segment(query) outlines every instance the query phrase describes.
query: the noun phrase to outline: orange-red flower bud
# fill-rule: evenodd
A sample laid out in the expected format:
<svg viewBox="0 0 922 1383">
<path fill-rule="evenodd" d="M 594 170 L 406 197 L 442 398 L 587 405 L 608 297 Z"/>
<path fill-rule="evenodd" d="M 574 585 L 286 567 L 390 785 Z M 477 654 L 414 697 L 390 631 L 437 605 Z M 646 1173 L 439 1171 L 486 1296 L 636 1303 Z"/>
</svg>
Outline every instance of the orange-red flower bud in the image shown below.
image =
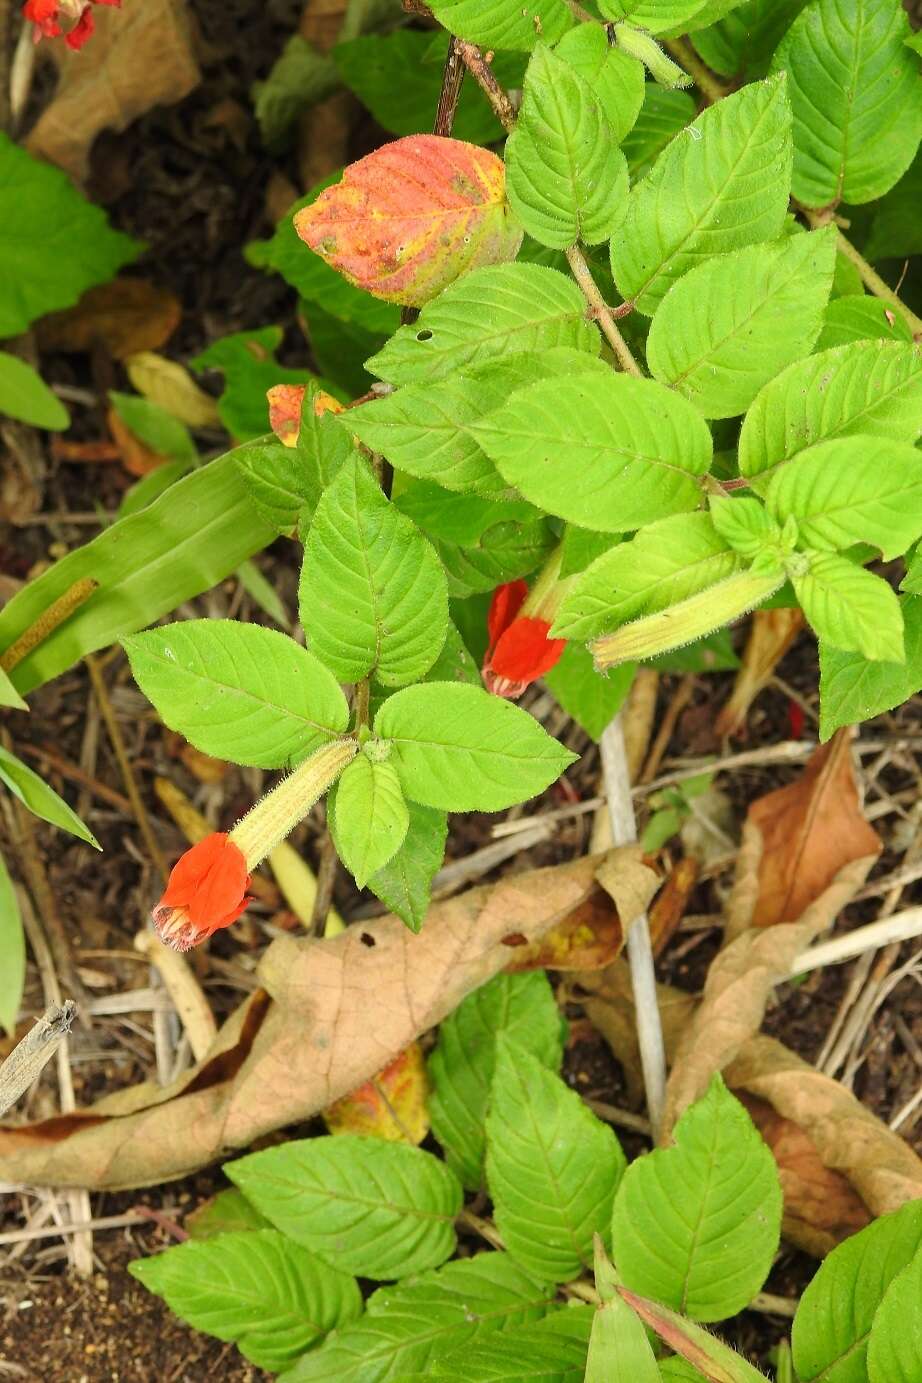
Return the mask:
<svg viewBox="0 0 922 1383">
<path fill-rule="evenodd" d="M 247 896 L 250 877 L 243 851 L 224 833 L 212 833 L 187 851 L 172 869 L 165 892 L 151 915 L 160 941 L 178 951 L 186 951 L 203 941 L 214 932 L 230 925 L 241 915 L 250 900 Z"/>
<path fill-rule="evenodd" d="M 523 580 L 503 584 L 495 591 L 488 616 L 489 645 L 482 670 L 485 687 L 494 694 L 512 699 L 518 698 L 530 684 L 552 669 L 562 654 L 567 640 L 547 638 L 552 622 L 538 614 L 520 613 L 528 600 L 528 588 Z"/>
</svg>

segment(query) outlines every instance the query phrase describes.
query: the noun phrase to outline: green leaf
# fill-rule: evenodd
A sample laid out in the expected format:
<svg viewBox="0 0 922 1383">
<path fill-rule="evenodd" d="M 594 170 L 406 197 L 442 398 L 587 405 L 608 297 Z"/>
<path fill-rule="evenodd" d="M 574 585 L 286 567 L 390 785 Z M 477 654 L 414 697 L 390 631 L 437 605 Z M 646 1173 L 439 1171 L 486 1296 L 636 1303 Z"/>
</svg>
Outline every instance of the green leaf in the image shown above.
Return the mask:
<svg viewBox="0 0 922 1383">
<path fill-rule="evenodd" d="M 792 583 L 805 616 L 819 637 L 840 650 L 862 653 L 866 658 L 888 662 L 905 661 L 903 622 L 898 599 L 886 581 L 862 568 L 843 556 L 828 552 L 806 553 L 807 569 L 802 575 L 792 575 Z"/>
<path fill-rule="evenodd" d="M 117 512 L 117 519 L 124 519 L 140 512 L 163 494 L 174 484 L 188 474 L 191 468 L 189 462 L 179 461 L 171 461 L 158 466 L 139 480 L 125 492 Z"/>
<path fill-rule="evenodd" d="M 745 1358 L 712 1333 L 666 1306 L 638 1295 L 621 1286 L 618 1291 L 646 1325 L 657 1332 L 662 1340 L 671 1348 L 681 1353 L 686 1360 L 694 1360 L 701 1365 L 701 1372 L 680 1368 L 674 1371 L 663 1370 L 663 1377 L 682 1380 L 704 1378 L 721 1383 L 764 1383 L 764 1374 L 747 1362 Z"/>
<path fill-rule="evenodd" d="M 912 1261 L 922 1247 L 922 1200 L 913 1200 L 894 1213 L 882 1216 L 838 1246 L 828 1255 L 803 1293 L 792 1327 L 792 1346 L 795 1369 L 802 1383 L 822 1379 L 824 1383 L 866 1383 L 868 1339 L 876 1313 L 891 1283 Z"/>
<path fill-rule="evenodd" d="M 176 622 L 123 640 L 136 681 L 156 707 L 164 722 L 204 753 L 233 762 L 267 768 L 290 767 L 345 730 L 348 724 L 348 705 L 334 677 L 314 655 L 278 631 L 228 620 L 207 619 Z"/>
<path fill-rule="evenodd" d="M 541 382 L 513 392 L 507 402 L 471 428 L 505 479 L 536 505 L 571 522 L 598 530 L 622 533 L 671 514 L 695 508 L 702 498 L 698 478 L 709 470 L 713 452 L 710 432 L 695 408 L 656 382 L 611 372 L 603 377 L 594 372 Z M 574 473 L 580 476 L 579 486 L 573 484 Z"/>
<path fill-rule="evenodd" d="M 448 1164 L 467 1188 L 476 1191 L 482 1187 L 486 1139 L 484 1126 L 495 1065 L 497 1039 L 508 1036 L 543 1065 L 556 1073 L 562 1060 L 562 1033 L 560 1017 L 547 976 L 542 971 L 522 974 L 499 974 L 469 995 L 440 1025 L 438 1043 L 429 1059 L 428 1070 L 433 1089 L 428 1102 L 433 1132 L 443 1147 Z"/>
<path fill-rule="evenodd" d="M 595 1314 L 589 1348 L 585 1378 L 585 1383 L 660 1383 L 661 1375 L 643 1325 L 639 1319 L 616 1292 Z"/>
<path fill-rule="evenodd" d="M 620 293 L 646 315 L 651 315 L 674 282 L 704 258 L 774 238 L 781 233 L 788 205 L 792 151 L 790 115 L 782 77 L 749 86 L 704 111 L 682 135 L 672 141 L 658 158 L 651 172 L 631 190 L 626 215 L 612 241 L 612 269 Z"/>
<path fill-rule="evenodd" d="M 0 746 L 0 779 L 7 787 L 34 815 L 100 850 L 99 842 L 75 812 L 42 778 L 8 750 Z"/>
<path fill-rule="evenodd" d="M 654 34 L 674 29 L 687 29 L 689 20 L 705 5 L 706 0 L 601 0 L 600 7 L 602 13 L 606 18 L 616 21 L 627 21 Z"/>
<path fill-rule="evenodd" d="M 880 549 L 885 561 L 902 554 L 922 533 L 922 455 L 908 443 L 861 435 L 823 442 L 811 447 L 777 470 L 767 489 L 767 507 L 780 524 L 793 517 L 802 543 L 813 548 L 839 550 L 864 542 Z"/>
<path fill-rule="evenodd" d="M 447 833 L 446 813 L 411 802 L 406 804 L 409 814 L 409 824 L 403 844 L 393 857 L 368 879 L 368 888 L 415 933 L 420 931 L 429 907 L 432 880 L 443 863 Z"/>
<path fill-rule="evenodd" d="M 25 980 L 25 939 L 17 896 L 4 859 L 0 853 L 0 955 L 2 962 L 0 969 L 0 1023 L 10 1037 L 14 1036 Z"/>
<path fill-rule="evenodd" d="M 659 612 L 725 579 L 741 567 L 739 557 L 720 536 L 709 513 L 698 513 L 675 516 L 644 528 L 629 542 L 620 544 L 602 556 L 580 575 L 562 602 L 551 631 L 554 636 L 588 641 L 641 615 Z"/>
<path fill-rule="evenodd" d="M 564 35 L 554 50 L 556 57 L 565 61 L 586 83 L 605 114 L 615 143 L 620 145 L 634 125 L 643 104 L 646 84 L 643 64 L 609 44 L 605 30 L 599 25 L 581 24 Z"/>
<path fill-rule="evenodd" d="M 241 564 L 236 573 L 240 585 L 254 603 L 277 624 L 286 631 L 290 631 L 292 623 L 284 604 L 276 589 L 270 581 L 253 561 L 247 560 Z"/>
<path fill-rule="evenodd" d="M 919 90 L 917 61 L 903 44 L 910 31 L 906 14 L 893 0 L 863 0 L 858 7 L 840 5 L 839 0 L 813 0 L 793 23 L 774 54 L 772 69 L 787 72 L 794 123 L 795 153 L 792 194 L 809 207 L 821 207 L 844 200 L 855 205 L 882 196 L 898 181 L 913 159 L 922 133 L 922 94 Z"/>
<path fill-rule="evenodd" d="M 110 402 L 116 413 L 134 435 L 151 450 L 171 460 L 192 464 L 198 461 L 198 450 L 187 426 L 160 406 L 143 397 L 110 390 L 108 396 Z"/>
<path fill-rule="evenodd" d="M 443 66 L 448 46 L 448 35 L 440 34 L 436 40 L 430 31 L 399 29 L 386 35 L 368 34 L 335 46 L 332 57 L 343 80 L 382 127 L 398 137 L 430 130 L 438 101 Z M 465 80 L 452 128 L 452 137 L 475 144 L 490 144 L 502 137 L 503 129 L 476 83 Z M 499 53 L 491 69 L 502 87 L 521 86 L 522 60 Z"/>
<path fill-rule="evenodd" d="M 505 1253 L 482 1253 L 425 1274 L 410 1283 L 380 1288 L 368 1298 L 366 1315 L 357 1323 L 341 1330 L 320 1349 L 305 1356 L 286 1376 L 286 1383 L 327 1380 L 333 1383 L 376 1383 L 385 1379 L 402 1379 L 418 1371 L 426 1375 L 453 1346 L 465 1350 L 482 1339 L 492 1344 L 494 1337 L 511 1328 L 537 1321 L 553 1302 L 554 1289 L 538 1284 Z"/>
<path fill-rule="evenodd" d="M 906 572 L 900 585 L 900 590 L 912 594 L 922 594 L 922 545 L 917 544 L 911 553 L 907 553 L 905 558 Z"/>
<path fill-rule="evenodd" d="M 22 710 L 28 710 L 27 704 L 18 693 L 11 680 L 8 673 L 0 665 L 0 706 Z"/>
<path fill-rule="evenodd" d="M 809 0 L 749 0 L 706 30 L 695 29 L 694 45 L 699 55 L 709 67 L 724 77 L 742 76 L 747 81 L 764 77 L 769 69 L 772 56 L 782 37 Z"/>
<path fill-rule="evenodd" d="M 646 83 L 642 107 L 633 127 L 623 140 L 622 149 L 627 161 L 632 183 L 636 183 L 647 174 L 659 156 L 677 135 L 694 119 L 696 112 L 694 100 L 687 92 L 676 90 L 664 90 L 654 83 Z"/>
<path fill-rule="evenodd" d="M 809 351 L 822 327 L 824 309 L 830 293 L 835 257 L 835 228 L 790 237 L 772 245 L 755 245 L 710 260 L 685 274 L 667 295 L 654 316 L 647 343 L 647 358 L 652 375 L 693 402 L 707 418 L 724 418 L 744 412 L 759 391 L 781 368 Z"/>
<path fill-rule="evenodd" d="M 613 1258 L 625 1285 L 699 1321 L 713 1322 L 741 1311 L 763 1285 L 778 1246 L 781 1215 L 781 1193 L 775 1161 L 742 1105 L 729 1093 L 718 1075 L 714 1077 L 705 1095 L 683 1113 L 674 1130 L 675 1146 L 656 1150 L 630 1165 L 616 1197 L 612 1226 Z"/>
<path fill-rule="evenodd" d="M 290 1237 L 338 1269 L 374 1279 L 400 1278 L 437 1266 L 452 1255 L 455 1245 L 454 1219 L 461 1207 L 462 1188 L 450 1170 L 431 1154 L 405 1144 L 390 1143 L 374 1137 L 344 1134 L 293 1141 L 225 1164 L 224 1171 L 263 1215 Z"/>
<path fill-rule="evenodd" d="M 900 600 L 905 629 L 905 663 L 871 660 L 857 652 L 844 652 L 820 639 L 820 739 L 825 742 L 838 728 L 867 720 L 908 700 L 922 689 L 922 597 L 907 595 Z"/>
<path fill-rule="evenodd" d="M 409 829 L 409 814 L 395 770 L 389 762 L 374 762 L 364 754 L 359 754 L 347 767 L 338 781 L 335 802 L 335 844 L 343 862 L 353 875 L 359 888 L 364 888 L 371 876 L 388 863 L 401 847 Z"/>
<path fill-rule="evenodd" d="M 556 270 L 533 264 L 514 263 L 480 268 L 463 275 L 423 308 L 416 322 L 401 327 L 383 349 L 365 363 L 368 369 L 382 379 L 396 385 L 420 383 L 444 378 L 466 365 L 524 352 L 540 352 L 555 347 L 571 347 L 597 357 L 602 346 L 598 329 L 587 320 L 585 300 L 576 284 Z"/>
<path fill-rule="evenodd" d="M 286 136 L 300 115 L 311 106 L 331 95 L 338 87 L 337 72 L 329 56 L 319 53 L 298 33 L 290 37 L 264 80 L 253 83 L 251 91 L 254 111 L 264 144 L 273 150 L 284 146 Z"/>
<path fill-rule="evenodd" d="M 257 509 L 279 533 L 291 533 L 303 515 L 312 515 L 322 495 L 354 452 L 351 436 L 337 423 L 335 414 L 328 410 L 318 413 L 313 404 L 321 391 L 312 381 L 305 391 L 298 440 L 294 448 L 276 442 L 258 443 L 241 450 L 238 465 L 240 473 Z"/>
<path fill-rule="evenodd" d="M 917 1251 L 913 1261 L 898 1274 L 891 1283 L 874 1317 L 867 1354 L 868 1375 L 871 1383 L 914 1383 L 922 1374 L 922 1337 L 918 1328 L 919 1305 L 922 1300 L 922 1251 Z"/>
<path fill-rule="evenodd" d="M 424 805 L 451 811 L 496 811 L 535 796 L 554 782 L 577 757 L 552 739 L 538 722 L 521 708 L 472 686 L 444 683 L 428 683 L 407 687 L 390 697 L 376 714 L 374 734 L 393 743 L 392 761 L 407 797 Z"/>
<path fill-rule="evenodd" d="M 486 1174 L 497 1227 L 509 1252 L 529 1271 L 561 1283 L 577 1276 L 593 1259 L 593 1235 L 601 1232 L 608 1241 L 612 1203 L 625 1167 L 625 1157 L 613 1132 L 593 1114 L 578 1095 L 527 1050 L 504 1035 L 497 1039 L 495 1067 L 486 1124 L 487 1143 Z"/>
<path fill-rule="evenodd" d="M 0 339 L 20 335 L 37 317 L 75 304 L 87 288 L 110 280 L 121 266 L 137 258 L 144 247 L 137 241 L 111 229 L 103 211 L 83 198 L 63 171 L 35 158 L 4 134 L 0 134 L 0 199 L 5 207 L 0 245 Z"/>
<path fill-rule="evenodd" d="M 335 1271 L 274 1229 L 222 1234 L 205 1242 L 188 1241 L 148 1258 L 131 1261 L 128 1271 L 150 1291 L 164 1299 L 175 1313 L 197 1329 L 223 1340 L 235 1342 L 245 1357 L 262 1368 L 278 1371 L 293 1361 L 336 1326 L 349 1323 L 362 1312 L 362 1298 L 355 1279 Z"/>
<path fill-rule="evenodd" d="M 592 657 L 581 644 L 569 643 L 557 664 L 542 680 L 563 708 L 593 740 L 599 741 L 605 728 L 624 703 L 630 690 L 637 666 L 626 662 L 615 669 L 607 677 L 595 671 Z"/>
<path fill-rule="evenodd" d="M 228 1188 L 219 1192 L 183 1218 L 183 1226 L 191 1239 L 198 1240 L 212 1238 L 219 1234 L 269 1228 L 269 1223 L 247 1200 L 237 1188 Z"/>
<path fill-rule="evenodd" d="M 744 497 L 711 498 L 710 505 L 711 517 L 719 534 L 741 556 L 751 561 L 767 548 L 777 547 L 782 537 L 781 528 L 757 499 Z"/>
<path fill-rule="evenodd" d="M 849 295 L 830 302 L 825 311 L 823 328 L 816 342 L 815 349 L 819 352 L 865 340 L 912 343 L 912 335 L 904 319 L 890 310 L 887 304 L 879 299 L 865 296 Z"/>
<path fill-rule="evenodd" d="M 277 364 L 275 353 L 282 341 L 283 329 L 277 326 L 269 326 L 258 330 L 233 333 L 220 339 L 189 361 L 194 370 L 216 369 L 224 373 L 224 389 L 218 401 L 218 412 L 225 428 L 236 440 L 245 441 L 262 437 L 268 430 L 268 405 L 266 397 L 268 388 L 280 383 L 308 384 L 312 377 L 306 369 L 290 369 Z"/>
<path fill-rule="evenodd" d="M 435 551 L 415 525 L 385 498 L 366 464 L 357 456 L 345 463 L 319 502 L 307 536 L 300 585 L 301 620 L 314 651 L 343 682 L 355 682 L 373 672 L 385 686 L 398 686 L 422 677 L 434 663 L 445 641 L 448 621 L 448 597 L 445 576 Z"/>
<path fill-rule="evenodd" d="M 914 442 L 922 435 L 922 352 L 917 347 L 895 343 L 862 342 L 823 351 L 791 365 L 760 391 L 744 419 L 739 441 L 739 469 L 746 478 L 763 477 L 777 466 L 817 442 L 858 433 L 897 441 Z"/>
<path fill-rule="evenodd" d="M 555 1311 L 537 1324 L 506 1331 L 497 1336 L 445 1354 L 434 1362 L 431 1377 L 456 1383 L 462 1378 L 467 1383 L 582 1383 L 585 1369 L 591 1308 L 571 1305 L 568 1309 Z"/>
<path fill-rule="evenodd" d="M 485 48 L 492 48 L 531 51 L 539 40 L 553 45 L 576 22 L 563 0 L 531 0 L 529 7 L 511 6 L 500 0 L 434 0 L 432 8 L 436 18 L 450 33 Z"/>
<path fill-rule="evenodd" d="M 878 204 L 863 251 L 866 258 L 871 261 L 887 258 L 906 257 L 922 253 L 922 223 L 918 214 L 919 207 L 922 203 L 922 156 L 917 155 L 913 163 L 901 179 Z"/>
<path fill-rule="evenodd" d="M 64 405 L 44 382 L 32 366 L 8 352 L 0 351 L 0 413 L 34 426 L 50 430 L 62 430 L 70 427 L 70 417 Z"/>
<path fill-rule="evenodd" d="M 506 142 L 506 187 L 512 209 L 527 232 L 541 244 L 564 250 L 580 240 L 595 245 L 609 238 L 621 218 L 628 191 L 627 165 L 614 140 L 610 125 L 588 82 L 570 65 L 541 43 L 531 57 L 525 79 L 523 104 L 514 130 Z"/>
<path fill-rule="evenodd" d="M 661 1379 L 666 1383 L 699 1383 L 706 1377 L 687 1361 L 679 1356 L 673 1356 L 659 1362 L 658 1366 Z"/>
<path fill-rule="evenodd" d="M 60 674 L 85 655 L 159 619 L 186 600 L 209 589 L 235 570 L 244 559 L 268 545 L 277 534 L 253 508 L 237 475 L 235 461 L 246 447 L 213 461 L 178 482 L 141 512 L 114 524 L 90 542 L 68 554 L 11 600 L 0 614 L 0 647 L 7 648 L 74 584 L 89 577 L 99 584 L 92 597 L 21 661 L 10 677 L 22 694 Z"/>
<path fill-rule="evenodd" d="M 561 547 L 560 580 L 582 572 L 595 560 L 610 550 L 620 540 L 610 534 L 597 532 L 570 524 L 565 527 Z"/>
<path fill-rule="evenodd" d="M 533 506 L 524 502 L 505 503 L 474 495 L 458 495 L 424 482 L 410 484 L 396 499 L 397 506 L 413 520 L 435 547 L 447 577 L 451 597 L 465 598 L 473 594 L 491 592 L 498 584 L 528 575 L 540 566 L 555 545 L 556 539 L 550 524 Z"/>
</svg>

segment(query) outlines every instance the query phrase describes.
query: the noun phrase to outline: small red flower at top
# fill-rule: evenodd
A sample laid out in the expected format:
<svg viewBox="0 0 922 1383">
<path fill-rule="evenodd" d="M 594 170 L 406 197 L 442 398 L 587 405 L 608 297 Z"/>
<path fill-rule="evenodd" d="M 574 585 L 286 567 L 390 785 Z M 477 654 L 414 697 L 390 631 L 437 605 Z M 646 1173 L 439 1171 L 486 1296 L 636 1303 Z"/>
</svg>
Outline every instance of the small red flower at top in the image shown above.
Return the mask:
<svg viewBox="0 0 922 1383">
<path fill-rule="evenodd" d="M 62 35 L 61 19 L 74 22 L 65 36 L 65 42 L 72 50 L 79 50 L 94 32 L 93 4 L 102 4 L 119 7 L 122 0 L 26 0 L 23 10 L 24 18 L 34 25 L 33 36 L 36 43 L 43 37 L 56 37 Z"/>
<path fill-rule="evenodd" d="M 250 900 L 247 895 L 250 878 L 244 853 L 225 833 L 212 833 L 196 844 L 181 857 L 171 872 L 165 892 L 152 913 L 155 929 L 161 941 L 172 949 L 183 952 L 199 944 L 214 932 L 230 925 L 241 915 Z"/>
<path fill-rule="evenodd" d="M 489 644 L 482 669 L 484 684 L 491 693 L 510 699 L 519 698 L 529 684 L 551 670 L 562 655 L 567 640 L 548 638 L 554 611 L 542 609 L 540 602 L 534 613 L 528 608 L 530 602 L 527 585 L 522 579 L 501 585 L 494 593 L 488 617 Z M 543 614 L 550 614 L 552 619 L 544 618 Z"/>
</svg>

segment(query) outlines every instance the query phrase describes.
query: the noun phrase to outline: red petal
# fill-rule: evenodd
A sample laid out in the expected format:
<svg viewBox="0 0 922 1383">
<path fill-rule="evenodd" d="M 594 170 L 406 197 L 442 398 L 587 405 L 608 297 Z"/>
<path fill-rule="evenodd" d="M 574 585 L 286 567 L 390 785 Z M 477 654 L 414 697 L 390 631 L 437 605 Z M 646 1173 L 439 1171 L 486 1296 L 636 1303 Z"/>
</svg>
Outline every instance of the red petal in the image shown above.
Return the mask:
<svg viewBox="0 0 922 1383">
<path fill-rule="evenodd" d="M 537 679 L 553 668 L 561 656 L 566 644 L 565 639 L 551 639 L 547 637 L 550 625 L 547 621 L 525 616 L 516 619 L 501 635 L 489 660 L 489 670 L 493 675 L 515 683 L 528 683 Z"/>
<path fill-rule="evenodd" d="M 179 860 L 171 873 L 166 890 L 158 906 L 164 909 L 185 908 L 195 926 L 211 927 L 221 924 L 221 920 L 239 905 L 245 893 L 249 878 L 245 858 L 240 850 L 225 833 L 213 833 L 187 851 Z"/>
<path fill-rule="evenodd" d="M 527 583 L 521 579 L 502 585 L 495 590 L 488 615 L 489 651 L 492 651 L 501 635 L 514 621 L 527 595 Z"/>
<path fill-rule="evenodd" d="M 74 51 L 79 50 L 93 34 L 95 26 L 91 7 L 87 3 L 76 24 L 65 37 L 65 43 Z"/>
</svg>

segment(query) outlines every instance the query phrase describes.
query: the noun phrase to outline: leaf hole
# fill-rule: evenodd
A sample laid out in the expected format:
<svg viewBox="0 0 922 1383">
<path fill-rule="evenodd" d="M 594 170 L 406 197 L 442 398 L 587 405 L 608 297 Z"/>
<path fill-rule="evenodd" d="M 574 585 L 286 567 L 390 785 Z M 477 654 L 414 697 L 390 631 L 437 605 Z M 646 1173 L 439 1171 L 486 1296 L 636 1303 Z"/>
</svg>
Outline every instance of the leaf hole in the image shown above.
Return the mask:
<svg viewBox="0 0 922 1383">
<path fill-rule="evenodd" d="M 418 342 L 423 342 L 431 340 L 433 334 L 431 330 L 427 329 L 422 329 L 417 333 L 416 338 Z"/>
<path fill-rule="evenodd" d="M 360 935 L 360 942 L 365 946 L 371 948 L 376 947 L 376 940 L 369 932 L 363 931 Z"/>
</svg>

